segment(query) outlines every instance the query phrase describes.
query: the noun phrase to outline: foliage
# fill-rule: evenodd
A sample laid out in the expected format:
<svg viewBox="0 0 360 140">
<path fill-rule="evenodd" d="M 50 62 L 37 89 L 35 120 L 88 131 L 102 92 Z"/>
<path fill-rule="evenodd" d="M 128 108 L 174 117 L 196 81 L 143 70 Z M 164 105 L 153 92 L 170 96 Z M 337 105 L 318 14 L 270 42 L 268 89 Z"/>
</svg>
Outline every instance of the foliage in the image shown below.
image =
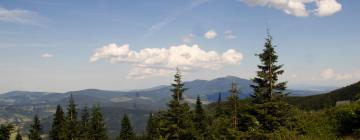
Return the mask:
<svg viewBox="0 0 360 140">
<path fill-rule="evenodd" d="M 146 127 L 146 138 L 149 140 L 155 140 L 159 138 L 160 136 L 160 131 L 159 124 L 160 126 L 159 121 L 160 121 L 157 116 L 156 116 L 152 113 L 150 113 L 149 116 L 148 121 Z"/>
<path fill-rule="evenodd" d="M 103 117 L 99 106 L 98 105 L 94 105 L 92 109 L 92 112 L 90 126 L 90 139 L 93 140 L 106 140 L 108 138 L 106 133 L 106 129 L 105 122 Z"/>
<path fill-rule="evenodd" d="M 90 114 L 88 109 L 87 106 L 85 106 L 82 111 L 81 114 L 80 127 L 80 132 L 79 136 L 81 140 L 85 140 L 90 139 L 91 131 L 91 127 Z"/>
<path fill-rule="evenodd" d="M 133 129 L 131 125 L 131 123 L 127 115 L 125 114 L 121 122 L 121 128 L 120 133 L 118 139 L 121 140 L 131 140 L 135 138 L 135 134 Z"/>
<path fill-rule="evenodd" d="M 22 140 L 22 137 L 19 130 L 18 130 L 16 134 L 15 140 Z"/>
<path fill-rule="evenodd" d="M 65 120 L 64 113 L 60 105 L 57 105 L 56 111 L 54 115 L 54 120 L 53 118 L 51 129 L 49 133 L 49 136 L 51 140 L 65 140 L 66 138 Z"/>
<path fill-rule="evenodd" d="M 29 140 L 42 140 L 41 135 L 42 131 L 42 127 L 40 123 L 40 121 L 37 115 L 35 115 L 33 121 L 33 122 L 30 127 L 29 134 L 28 136 Z"/>
<path fill-rule="evenodd" d="M 67 109 L 67 115 L 65 119 L 65 125 L 67 137 L 68 140 L 74 140 L 78 138 L 78 131 L 79 133 L 77 118 L 77 114 L 76 105 L 74 100 L 73 95 L 70 95 L 69 103 Z"/>
<path fill-rule="evenodd" d="M 11 133 L 11 132 L 13 129 L 14 128 L 13 125 L 9 124 L 1 124 L 0 127 L 0 140 L 9 140 Z"/>
</svg>

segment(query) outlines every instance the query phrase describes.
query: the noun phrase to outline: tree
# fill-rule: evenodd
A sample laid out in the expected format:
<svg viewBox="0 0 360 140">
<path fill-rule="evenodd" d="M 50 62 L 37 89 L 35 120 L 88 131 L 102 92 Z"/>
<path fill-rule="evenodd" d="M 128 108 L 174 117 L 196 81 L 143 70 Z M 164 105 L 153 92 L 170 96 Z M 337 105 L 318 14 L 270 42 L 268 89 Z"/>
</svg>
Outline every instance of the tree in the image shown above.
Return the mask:
<svg viewBox="0 0 360 140">
<path fill-rule="evenodd" d="M 201 100 L 199 96 L 198 96 L 196 101 L 195 112 L 194 121 L 195 129 L 202 138 L 206 135 L 208 134 L 206 134 L 207 124 L 207 117 L 204 109 L 203 109 Z"/>
<path fill-rule="evenodd" d="M 13 125 L 9 124 L 1 124 L 0 127 L 0 140 L 9 140 L 10 138 L 11 132 L 13 129 Z"/>
<path fill-rule="evenodd" d="M 238 121 L 238 110 L 239 106 L 238 99 L 239 101 L 238 93 L 239 91 L 238 90 L 235 82 L 232 82 L 231 88 L 230 91 L 231 94 L 230 95 L 228 98 L 228 101 L 230 109 L 232 121 L 232 127 L 233 129 L 237 129 Z"/>
<path fill-rule="evenodd" d="M 15 140 L 22 140 L 22 137 L 19 130 L 18 130 L 16 134 Z"/>
<path fill-rule="evenodd" d="M 98 105 L 94 105 L 92 111 L 91 119 L 90 124 L 91 129 L 90 132 L 90 139 L 93 140 L 106 140 L 108 138 L 106 132 L 106 125 L 102 114 L 100 109 Z"/>
<path fill-rule="evenodd" d="M 56 112 L 55 112 L 52 124 L 51 129 L 49 133 L 49 138 L 52 140 L 65 140 L 66 138 L 65 121 L 64 113 L 61 106 L 59 105 L 57 105 Z"/>
<path fill-rule="evenodd" d="M 77 116 L 76 105 L 73 97 L 71 93 L 70 97 L 69 102 L 67 109 L 66 124 L 66 129 L 67 139 L 69 140 L 73 140 L 77 138 L 78 136 L 78 127 Z"/>
<path fill-rule="evenodd" d="M 218 96 L 218 98 L 215 110 L 215 117 L 219 117 L 219 116 L 223 115 L 224 112 L 223 111 L 221 103 L 222 99 L 221 98 L 221 93 L 219 93 Z"/>
<path fill-rule="evenodd" d="M 172 88 L 170 91 L 172 92 L 172 99 L 169 101 L 168 106 L 168 111 L 164 112 L 162 117 L 165 122 L 161 124 L 163 125 L 160 133 L 164 134 L 163 137 L 167 137 L 169 139 L 192 139 L 193 137 L 192 133 L 193 131 L 191 130 L 193 127 L 191 123 L 190 111 L 190 107 L 187 103 L 183 101 L 183 97 L 182 96 L 186 88 L 184 88 L 184 84 L 181 79 L 181 75 L 179 70 L 177 67 L 177 71 L 174 77 L 174 82 L 175 83 L 171 84 Z"/>
<path fill-rule="evenodd" d="M 29 140 L 42 140 L 41 135 L 42 131 L 42 127 L 40 123 L 40 121 L 37 115 L 35 115 L 33 121 L 33 122 L 30 126 L 29 134 L 28 136 Z"/>
<path fill-rule="evenodd" d="M 80 133 L 79 135 L 80 139 L 85 140 L 89 139 L 91 137 L 89 137 L 91 133 L 90 120 L 90 116 L 87 106 L 85 106 L 82 111 L 81 113 L 80 128 Z"/>
<path fill-rule="evenodd" d="M 295 123 L 290 122 L 295 121 L 292 115 L 292 107 L 288 104 L 282 100 L 287 94 L 283 93 L 286 88 L 286 82 L 278 82 L 279 76 L 283 74 L 284 70 L 281 69 L 283 65 L 277 65 L 278 57 L 274 49 L 275 46 L 273 45 L 271 36 L 268 32 L 264 47 L 263 52 L 257 55 L 260 59 L 261 63 L 258 67 L 257 76 L 253 79 L 254 85 L 251 85 L 255 93 L 252 96 L 253 100 L 252 101 L 253 106 L 248 113 L 256 117 L 256 119 L 250 116 L 247 116 L 248 120 L 252 120 L 252 122 L 258 122 L 260 124 L 260 128 L 261 132 L 268 133 L 272 133 L 277 130 L 281 128 L 286 128 Z M 252 128 L 249 125 L 248 128 Z M 254 124 L 256 123 L 249 123 Z"/>
<path fill-rule="evenodd" d="M 133 129 L 131 125 L 131 123 L 127 115 L 125 113 L 124 116 L 121 122 L 121 128 L 120 133 L 118 137 L 119 140 L 131 140 L 135 138 L 135 134 Z"/>
<path fill-rule="evenodd" d="M 159 120 L 155 117 L 153 113 L 150 113 L 149 116 L 148 121 L 146 127 L 146 138 L 149 140 L 156 140 L 160 137 L 159 126 L 159 122 L 158 122 Z"/>
<path fill-rule="evenodd" d="M 274 47 L 275 47 L 272 42 L 272 36 L 268 33 L 266 40 L 265 38 L 265 43 L 263 51 L 263 53 L 257 54 L 255 55 L 260 58 L 261 64 L 257 66 L 259 69 L 257 72 L 257 77 L 254 78 L 253 81 L 255 84 L 250 86 L 254 89 L 254 94 L 252 95 L 253 99 L 253 103 L 255 103 L 260 104 L 265 102 L 274 100 L 284 96 L 285 95 L 283 92 L 286 88 L 286 82 L 282 82 L 278 83 L 278 77 L 284 73 L 284 70 L 281 69 L 283 65 L 279 65 L 275 64 L 278 62 L 278 57 L 275 52 Z"/>
</svg>

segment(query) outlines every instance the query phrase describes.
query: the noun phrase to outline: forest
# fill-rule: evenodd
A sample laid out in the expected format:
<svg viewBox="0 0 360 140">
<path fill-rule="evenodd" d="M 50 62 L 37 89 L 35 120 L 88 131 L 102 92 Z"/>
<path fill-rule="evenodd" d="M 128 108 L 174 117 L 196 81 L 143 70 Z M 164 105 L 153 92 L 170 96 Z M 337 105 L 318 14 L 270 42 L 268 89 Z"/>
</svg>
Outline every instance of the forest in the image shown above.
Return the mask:
<svg viewBox="0 0 360 140">
<path fill-rule="evenodd" d="M 251 86 L 254 91 L 250 98 L 244 99 L 239 98 L 241 89 L 234 82 L 229 90 L 231 94 L 228 98 L 224 98 L 219 94 L 217 102 L 206 105 L 203 104 L 199 95 L 195 105 L 187 103 L 184 99 L 183 93 L 187 90 L 184 85 L 180 68 L 178 69 L 171 84 L 172 88 L 170 92 L 172 97 L 167 104 L 167 109 L 163 110 L 155 110 L 149 113 L 148 121 L 144 133 L 137 133 L 134 129 L 131 122 L 131 116 L 124 115 L 123 118 L 119 118 L 122 124 L 117 136 L 112 136 L 108 135 L 105 121 L 101 111 L 100 105 L 96 104 L 91 107 L 77 108 L 76 102 L 71 95 L 68 104 L 65 109 L 58 105 L 52 121 L 50 132 L 44 132 L 42 123 L 38 115 L 34 116 L 31 127 L 27 133 L 20 133 L 13 124 L 2 124 L 0 128 L 0 140 L 9 140 L 12 134 L 16 134 L 13 139 L 20 140 L 24 139 L 35 140 L 49 139 L 52 140 L 106 140 L 110 139 L 123 140 L 238 140 L 242 139 L 249 140 L 263 140 L 272 139 L 276 140 L 291 139 L 312 139 L 316 140 L 321 139 L 356 139 L 360 138 L 360 83 L 355 84 L 332 92 L 328 94 L 303 97 L 290 97 L 285 91 L 287 88 L 287 82 L 280 81 L 279 78 L 284 72 L 283 65 L 278 64 L 278 59 L 272 37 L 269 33 L 265 39 L 264 47 L 261 53 L 256 54 L 260 61 L 256 75 Z M 336 106 L 336 101 L 346 100 L 351 99 L 349 104 Z"/>
</svg>

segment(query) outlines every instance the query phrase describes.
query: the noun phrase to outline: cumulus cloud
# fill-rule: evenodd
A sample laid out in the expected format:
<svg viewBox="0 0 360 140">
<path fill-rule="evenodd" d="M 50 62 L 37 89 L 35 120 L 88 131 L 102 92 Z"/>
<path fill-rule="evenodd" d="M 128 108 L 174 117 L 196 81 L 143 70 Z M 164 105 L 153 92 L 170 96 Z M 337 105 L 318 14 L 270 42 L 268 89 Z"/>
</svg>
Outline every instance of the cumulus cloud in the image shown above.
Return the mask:
<svg viewBox="0 0 360 140">
<path fill-rule="evenodd" d="M 328 68 L 326 69 L 321 72 L 321 76 L 324 80 L 328 80 L 333 78 L 335 75 L 335 71 L 333 70 L 334 69 Z"/>
<path fill-rule="evenodd" d="M 356 79 L 360 79 L 360 71 L 351 72 L 345 73 L 339 73 L 332 69 L 333 68 L 330 68 L 323 70 L 321 74 L 322 79 L 325 80 L 347 80 Z"/>
<path fill-rule="evenodd" d="M 46 59 L 52 58 L 53 56 L 53 55 L 49 53 L 45 53 L 43 54 L 39 57 Z"/>
<path fill-rule="evenodd" d="M 226 32 L 225 30 L 225 39 L 230 39 L 228 40 L 233 39 L 234 39 L 238 36 L 235 36 L 231 30 L 227 30 Z"/>
<path fill-rule="evenodd" d="M 242 54 L 232 49 L 230 49 L 222 53 L 219 53 L 215 51 L 206 51 L 202 49 L 197 45 L 190 46 L 186 45 L 171 46 L 170 48 L 146 48 L 138 51 L 130 50 L 129 45 L 127 44 L 121 45 L 119 46 L 115 44 L 110 44 L 99 48 L 98 48 L 90 58 L 90 61 L 93 62 L 103 59 L 111 63 L 127 63 L 132 65 L 132 70 L 128 73 L 128 78 L 145 78 L 153 76 L 166 76 L 173 73 L 174 67 L 179 67 L 183 70 L 188 72 L 201 69 L 208 69 L 215 70 L 220 68 L 226 65 L 235 65 L 240 64 L 243 58 Z"/>
<path fill-rule="evenodd" d="M 41 19 L 43 17 L 39 16 L 36 12 L 28 11 L 29 10 L 14 9 L 7 9 L 1 6 L 0 7 L 0 21 L 3 22 L 17 23 L 22 24 L 34 25 L 38 25 L 39 24 L 37 20 Z"/>
<path fill-rule="evenodd" d="M 315 14 L 319 16 L 328 16 L 332 15 L 337 12 L 338 12 L 342 9 L 342 5 L 335 0 L 317 0 L 316 3 L 316 4 L 318 8 L 316 9 L 315 10 Z"/>
<path fill-rule="evenodd" d="M 287 14 L 301 17 L 305 17 L 309 15 L 310 14 L 314 14 L 318 16 L 329 16 L 341 11 L 342 7 L 342 5 L 335 0 L 240 0 L 252 6 L 264 6 L 281 10 Z M 312 4 L 315 3 L 316 5 L 316 9 L 308 9 L 307 6 L 308 4 Z"/>
<path fill-rule="evenodd" d="M 214 39 L 217 35 L 216 31 L 212 30 L 208 30 L 210 31 L 207 31 L 204 35 L 205 38 L 210 39 Z"/>
</svg>

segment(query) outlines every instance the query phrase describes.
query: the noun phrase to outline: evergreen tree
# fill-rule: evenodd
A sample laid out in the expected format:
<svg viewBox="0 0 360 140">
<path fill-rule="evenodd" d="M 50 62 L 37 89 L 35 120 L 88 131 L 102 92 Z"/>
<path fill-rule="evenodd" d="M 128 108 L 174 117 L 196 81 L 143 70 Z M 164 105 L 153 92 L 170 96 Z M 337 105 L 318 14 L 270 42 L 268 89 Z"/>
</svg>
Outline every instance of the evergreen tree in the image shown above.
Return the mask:
<svg viewBox="0 0 360 140">
<path fill-rule="evenodd" d="M 229 107 L 231 114 L 232 123 L 230 124 L 232 124 L 232 128 L 235 129 L 237 128 L 238 124 L 238 110 L 239 106 L 238 99 L 239 101 L 238 93 L 239 91 L 238 90 L 235 82 L 232 82 L 231 88 L 230 91 L 231 94 L 230 95 L 228 98 Z"/>
<path fill-rule="evenodd" d="M 204 138 L 206 134 L 207 124 L 207 117 L 204 109 L 203 109 L 201 100 L 199 96 L 198 95 L 196 102 L 195 112 L 194 121 L 195 129 L 198 133 L 200 136 L 200 137 Z"/>
<path fill-rule="evenodd" d="M 42 127 L 41 126 L 40 121 L 37 115 L 35 115 L 33 121 L 33 122 L 30 126 L 29 134 L 28 136 L 29 140 L 42 140 L 41 135 L 42 131 Z"/>
<path fill-rule="evenodd" d="M 215 110 L 215 117 L 219 117 L 219 116 L 223 115 L 224 112 L 223 111 L 221 103 L 222 99 L 221 98 L 221 93 L 219 93 L 218 96 L 218 98 Z"/>
<path fill-rule="evenodd" d="M 16 134 L 15 140 L 22 140 L 22 137 L 19 130 L 18 130 Z"/>
<path fill-rule="evenodd" d="M 52 124 L 51 129 L 49 133 L 49 138 L 52 140 L 65 140 L 66 138 L 65 121 L 64 113 L 61 106 L 59 105 L 57 105 L 56 112 L 55 112 Z"/>
<path fill-rule="evenodd" d="M 172 90 L 171 88 L 172 95 L 172 99 L 169 101 L 168 106 L 169 108 L 163 115 L 164 122 L 161 131 L 162 130 L 163 137 L 167 137 L 169 139 L 192 139 L 193 137 L 191 128 L 192 129 L 193 127 L 191 123 L 190 110 L 190 109 L 189 105 L 185 102 L 184 103 L 183 99 L 182 95 L 186 89 L 184 88 L 184 84 L 181 79 L 181 75 L 179 70 L 177 67 L 177 71 L 174 77 L 174 82 L 176 82 L 172 84 Z"/>
<path fill-rule="evenodd" d="M 272 37 L 268 32 L 267 39 L 266 37 L 264 48 L 262 53 L 255 55 L 260 58 L 261 63 L 262 64 L 258 65 L 259 71 L 257 71 L 257 77 L 254 78 L 253 81 L 255 84 L 250 86 L 254 89 L 254 94 L 252 95 L 253 99 L 253 103 L 257 103 L 259 104 L 276 99 L 279 99 L 279 97 L 284 97 L 282 96 L 287 95 L 282 92 L 286 89 L 286 82 L 282 82 L 278 83 L 278 77 L 284 73 L 284 70 L 281 69 L 283 65 L 277 65 L 278 60 L 278 56 L 276 54 L 274 47 L 275 47 L 272 42 Z"/>
<path fill-rule="evenodd" d="M 256 120 L 253 120 L 253 122 L 259 122 L 261 131 L 267 133 L 272 133 L 282 127 L 288 128 L 292 124 L 292 121 L 295 121 L 292 111 L 292 107 L 281 99 L 288 94 L 283 93 L 286 88 L 286 82 L 278 82 L 278 77 L 284 73 L 284 70 L 281 69 L 283 65 L 277 65 L 278 57 L 274 49 L 275 46 L 273 44 L 271 35 L 268 33 L 264 46 L 263 53 L 257 55 L 260 59 L 261 63 L 262 64 L 258 65 L 259 71 L 257 71 L 257 76 L 252 80 L 255 84 L 250 86 L 254 89 L 253 100 L 253 108 L 249 110 L 250 114 L 256 117 Z"/>
<path fill-rule="evenodd" d="M 81 140 L 86 140 L 90 138 L 91 137 L 89 137 L 91 133 L 90 120 L 90 116 L 87 106 L 85 106 L 82 111 L 81 115 L 80 126 L 80 135 L 79 135 Z"/>
<path fill-rule="evenodd" d="M 74 100 L 72 94 L 70 96 L 69 103 L 67 108 L 66 125 L 66 129 L 67 139 L 69 140 L 73 140 L 77 139 L 78 135 L 78 129 L 77 114 L 76 105 Z"/>
<path fill-rule="evenodd" d="M 135 134 L 133 128 L 132 129 L 131 123 L 127 115 L 125 113 L 124 116 L 121 122 L 121 128 L 120 133 L 118 137 L 118 140 L 131 140 L 135 139 Z"/>
<path fill-rule="evenodd" d="M 106 125 L 102 114 L 100 109 L 98 105 L 95 105 L 92 110 L 92 112 L 90 124 L 91 129 L 90 132 L 91 135 L 90 136 L 91 138 L 89 139 L 94 140 L 106 140 L 108 138 L 106 133 Z"/>
<path fill-rule="evenodd" d="M 149 117 L 146 127 L 146 138 L 149 140 L 156 140 L 160 137 L 159 126 L 159 122 L 158 122 L 159 120 L 155 118 L 154 114 L 150 112 Z"/>
<path fill-rule="evenodd" d="M 0 140 L 9 140 L 10 138 L 11 132 L 13 129 L 13 125 L 9 124 L 1 124 L 0 127 Z"/>
</svg>

